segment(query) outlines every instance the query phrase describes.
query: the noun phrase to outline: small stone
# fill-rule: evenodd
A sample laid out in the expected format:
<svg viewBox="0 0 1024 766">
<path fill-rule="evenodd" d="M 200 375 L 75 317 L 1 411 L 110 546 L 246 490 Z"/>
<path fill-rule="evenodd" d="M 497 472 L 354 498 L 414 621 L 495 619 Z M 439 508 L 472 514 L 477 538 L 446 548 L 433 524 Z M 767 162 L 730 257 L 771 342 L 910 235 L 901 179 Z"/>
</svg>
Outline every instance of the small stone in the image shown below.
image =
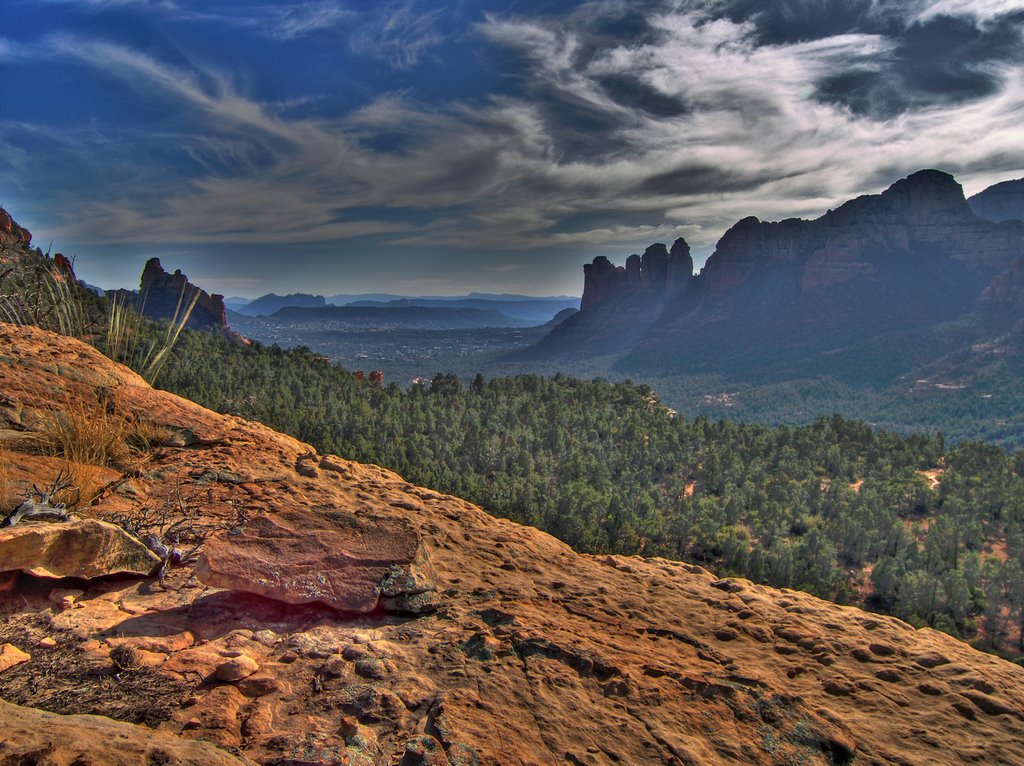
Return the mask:
<svg viewBox="0 0 1024 766">
<path fill-rule="evenodd" d="M 343 677 L 346 673 L 348 666 L 344 659 L 338 656 L 334 656 L 325 661 L 318 671 L 321 676 L 328 679 L 335 679 Z"/>
<path fill-rule="evenodd" d="M 12 644 L 7 643 L 0 646 L 0 672 L 3 672 L 22 663 L 30 661 L 31 656 Z"/>
<path fill-rule="evenodd" d="M 346 660 L 353 661 L 365 658 L 370 656 L 369 650 L 364 646 L 357 645 L 356 644 L 345 646 L 342 652 L 342 655 Z"/>
<path fill-rule="evenodd" d="M 55 589 L 48 595 L 48 600 L 58 605 L 63 609 L 71 608 L 78 599 L 84 595 L 84 591 L 77 589 Z"/>
<path fill-rule="evenodd" d="M 220 681 L 229 683 L 241 680 L 255 673 L 259 668 L 258 663 L 250 657 L 246 655 L 242 655 L 221 664 L 215 669 L 215 677 Z"/>
<path fill-rule="evenodd" d="M 922 667 L 929 669 L 950 663 L 949 659 L 940 653 L 932 651 L 921 654 L 915 657 L 914 661 Z"/>
<path fill-rule="evenodd" d="M 375 658 L 366 658 L 358 660 L 355 664 L 355 671 L 357 675 L 370 679 L 381 679 L 387 676 L 387 669 L 383 662 Z"/>
<path fill-rule="evenodd" d="M 344 716 L 341 720 L 338 731 L 338 735 L 346 739 L 346 740 L 356 734 L 358 730 L 358 720 L 352 716 Z"/>
<path fill-rule="evenodd" d="M 440 742 L 432 736 L 427 734 L 420 734 L 407 741 L 404 758 L 402 763 L 411 766 L 449 766 L 450 762 Z"/>
<path fill-rule="evenodd" d="M 298 659 L 298 654 L 293 651 L 289 650 L 283 653 L 277 660 L 279 663 L 286 664 L 290 664 L 294 662 Z"/>
<path fill-rule="evenodd" d="M 37 642 L 37 646 L 48 649 L 56 647 L 57 643 L 53 637 L 48 636 L 41 639 Z"/>
<path fill-rule="evenodd" d="M 191 718 L 182 727 L 183 731 L 187 731 L 194 730 L 198 729 L 202 727 L 202 722 L 197 718 Z"/>
<path fill-rule="evenodd" d="M 268 676 L 259 676 L 253 675 L 240 680 L 236 686 L 246 697 L 253 698 L 261 697 L 279 690 L 280 685 L 275 678 Z"/>
<path fill-rule="evenodd" d="M 253 633 L 253 639 L 266 646 L 271 647 L 277 643 L 279 639 L 276 633 L 268 629 L 263 629 Z"/>
</svg>

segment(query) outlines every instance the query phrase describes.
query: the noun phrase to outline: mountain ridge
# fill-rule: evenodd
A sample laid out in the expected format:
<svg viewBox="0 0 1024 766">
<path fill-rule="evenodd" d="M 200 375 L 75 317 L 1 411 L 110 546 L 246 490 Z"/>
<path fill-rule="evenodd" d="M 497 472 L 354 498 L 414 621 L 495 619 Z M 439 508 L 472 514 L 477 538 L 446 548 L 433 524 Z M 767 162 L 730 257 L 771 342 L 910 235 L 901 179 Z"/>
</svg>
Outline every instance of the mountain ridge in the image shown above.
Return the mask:
<svg viewBox="0 0 1024 766">
<path fill-rule="evenodd" d="M 975 216 L 952 175 L 925 169 L 895 183 L 882 193 L 853 199 L 813 220 L 790 219 L 767 223 L 750 216 L 727 230 L 698 275 L 687 278 L 661 278 L 662 264 L 685 263 L 686 242 L 676 241 L 677 262 L 663 245 L 649 247 L 643 258 L 631 255 L 624 267 L 614 267 L 601 256 L 585 268 L 583 309 L 532 348 L 511 357 L 518 360 L 559 360 L 611 353 L 618 371 L 663 372 L 682 370 L 799 377 L 800 370 L 827 366 L 828 355 L 897 332 L 931 330 L 946 322 L 975 319 L 982 293 L 1012 268 L 1024 250 L 1024 221 L 988 222 Z M 655 265 L 655 279 L 644 281 L 645 260 Z"/>
</svg>

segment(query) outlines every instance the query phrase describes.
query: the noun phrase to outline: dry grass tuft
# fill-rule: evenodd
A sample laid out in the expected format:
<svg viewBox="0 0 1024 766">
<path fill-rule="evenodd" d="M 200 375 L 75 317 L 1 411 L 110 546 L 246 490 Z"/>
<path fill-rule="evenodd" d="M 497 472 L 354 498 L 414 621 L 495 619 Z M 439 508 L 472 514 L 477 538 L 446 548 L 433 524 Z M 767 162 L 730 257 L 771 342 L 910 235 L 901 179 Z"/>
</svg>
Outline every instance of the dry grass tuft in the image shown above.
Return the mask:
<svg viewBox="0 0 1024 766">
<path fill-rule="evenodd" d="M 67 401 L 66 405 L 42 416 L 37 436 L 37 447 L 44 454 L 61 457 L 73 464 L 109 467 L 125 472 L 135 472 L 145 461 L 147 451 L 167 442 L 173 432 L 144 418 L 120 412 L 110 394 L 101 393 L 95 397 L 85 397 Z"/>
</svg>

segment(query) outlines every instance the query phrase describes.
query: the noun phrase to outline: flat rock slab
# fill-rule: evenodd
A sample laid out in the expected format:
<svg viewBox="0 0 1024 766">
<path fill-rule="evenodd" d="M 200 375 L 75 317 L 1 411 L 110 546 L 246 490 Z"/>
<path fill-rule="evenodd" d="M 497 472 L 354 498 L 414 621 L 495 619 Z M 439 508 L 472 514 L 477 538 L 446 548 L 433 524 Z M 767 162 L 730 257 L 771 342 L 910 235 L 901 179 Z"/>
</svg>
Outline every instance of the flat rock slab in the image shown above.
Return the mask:
<svg viewBox="0 0 1024 766">
<path fill-rule="evenodd" d="M 19 571 L 40 577 L 60 578 L 69 577 L 86 579 L 117 574 L 130 574 L 148 576 L 160 563 L 160 559 L 141 542 L 116 525 L 92 519 L 75 519 L 67 522 L 47 523 L 23 523 L 13 527 L 0 529 L 0 572 Z"/>
<path fill-rule="evenodd" d="M 0 764 L 37 764 L 41 766 L 57 766 L 65 764 L 103 764 L 107 766 L 151 766 L 155 764 L 176 764 L 180 766 L 242 766 L 247 763 L 205 742 L 189 741 L 168 733 L 93 715 L 60 715 L 0 701 Z"/>
<path fill-rule="evenodd" d="M 291 604 L 322 603 L 343 612 L 366 613 L 379 609 L 403 613 L 422 613 L 436 609 L 434 581 L 418 534 L 412 524 L 399 517 L 368 514 L 358 515 L 337 510 L 317 511 L 291 509 L 257 517 L 243 527 L 217 534 L 207 541 L 196 569 L 199 579 L 207 585 L 255 594 Z"/>
</svg>

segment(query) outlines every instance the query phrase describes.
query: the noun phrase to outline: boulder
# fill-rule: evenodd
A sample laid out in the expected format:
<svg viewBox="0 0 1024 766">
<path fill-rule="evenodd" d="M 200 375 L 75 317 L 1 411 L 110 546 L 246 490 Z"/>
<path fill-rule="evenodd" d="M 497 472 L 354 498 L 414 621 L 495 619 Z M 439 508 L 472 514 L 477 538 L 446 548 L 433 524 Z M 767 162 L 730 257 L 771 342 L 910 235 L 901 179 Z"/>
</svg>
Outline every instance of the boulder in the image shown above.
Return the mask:
<svg viewBox="0 0 1024 766">
<path fill-rule="evenodd" d="M 188 741 L 169 733 L 93 715 L 60 715 L 0 701 L 0 764 L 36 764 L 40 766 L 57 766 L 61 764 L 103 764 L 107 766 L 147 766 L 172 763 L 181 766 L 240 766 L 247 763 L 205 742 Z"/>
<path fill-rule="evenodd" d="M 259 670 L 259 664 L 249 656 L 245 655 L 231 659 L 219 665 L 215 672 L 217 680 L 228 683 L 238 681 L 252 675 Z"/>
<path fill-rule="evenodd" d="M 208 540 L 196 569 L 199 579 L 208 585 L 260 595 L 290 604 L 322 603 L 343 612 L 366 613 L 380 608 L 400 613 L 421 613 L 436 609 L 434 582 L 418 533 L 409 522 L 399 517 L 344 512 L 291 509 L 257 517 L 241 528 L 216 534 Z"/>
<path fill-rule="evenodd" d="M 60 578 L 69 577 L 86 579 L 117 574 L 130 574 L 148 576 L 162 562 L 143 543 L 115 525 L 93 519 L 76 519 L 62 523 L 25 523 L 12 527 L 0 529 L 0 570 L 5 571 L 19 571 L 40 577 Z"/>
</svg>

